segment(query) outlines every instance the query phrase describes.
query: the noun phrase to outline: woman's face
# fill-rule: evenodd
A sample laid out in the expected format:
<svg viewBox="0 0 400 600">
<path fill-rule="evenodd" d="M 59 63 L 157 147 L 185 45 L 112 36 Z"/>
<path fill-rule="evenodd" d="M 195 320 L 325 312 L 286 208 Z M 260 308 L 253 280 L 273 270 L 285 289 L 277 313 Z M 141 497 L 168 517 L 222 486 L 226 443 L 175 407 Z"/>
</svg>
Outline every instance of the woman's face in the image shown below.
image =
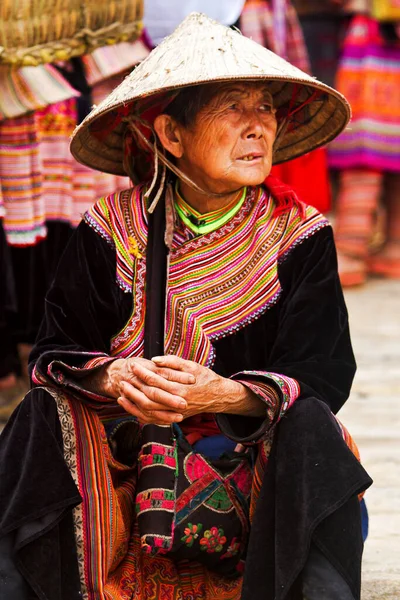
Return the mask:
<svg viewBox="0 0 400 600">
<path fill-rule="evenodd" d="M 272 152 L 277 128 L 277 124 L 271 96 L 264 84 L 238 82 L 218 85 L 218 90 L 208 103 L 197 114 L 194 124 L 186 128 L 175 122 L 173 134 L 179 142 L 176 146 L 167 148 L 176 158 L 177 166 L 200 186 L 215 193 L 228 193 L 249 185 L 260 185 L 269 174 L 272 166 Z"/>
</svg>

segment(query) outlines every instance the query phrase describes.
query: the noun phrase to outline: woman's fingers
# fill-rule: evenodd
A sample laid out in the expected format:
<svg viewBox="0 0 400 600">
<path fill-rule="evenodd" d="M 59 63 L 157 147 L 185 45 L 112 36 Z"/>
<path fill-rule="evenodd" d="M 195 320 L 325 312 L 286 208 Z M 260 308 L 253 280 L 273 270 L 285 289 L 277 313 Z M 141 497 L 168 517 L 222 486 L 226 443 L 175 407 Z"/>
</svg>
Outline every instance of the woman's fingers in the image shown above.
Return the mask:
<svg viewBox="0 0 400 600">
<path fill-rule="evenodd" d="M 158 367 L 154 365 L 156 368 L 155 372 L 161 376 L 165 379 L 171 382 L 179 383 L 185 385 L 191 385 L 196 383 L 196 379 L 194 375 L 185 371 L 183 371 L 171 368 Z"/>
<path fill-rule="evenodd" d="M 150 378 L 150 373 L 154 373 L 159 375 L 163 378 L 168 381 L 187 385 L 194 384 L 196 380 L 195 376 L 189 372 L 172 368 L 166 368 L 157 366 L 154 362 L 146 359 L 137 358 L 133 359 L 129 359 L 129 373 L 135 375 L 139 372 Z"/>
<path fill-rule="evenodd" d="M 198 366 L 195 362 L 188 360 L 182 358 L 175 355 L 165 355 L 163 356 L 158 356 L 151 359 L 153 363 L 154 363 L 159 367 L 165 368 L 169 368 L 178 371 L 183 371 L 190 374 L 193 374 Z"/>
<path fill-rule="evenodd" d="M 155 387 L 149 386 L 136 379 L 134 385 L 124 382 L 121 386 L 122 394 L 139 406 L 140 410 L 145 412 L 153 410 L 168 410 L 177 412 L 187 409 L 187 402 L 181 397 L 170 393 Z"/>
<path fill-rule="evenodd" d="M 182 415 L 164 410 L 156 410 L 145 413 L 140 410 L 135 404 L 125 397 L 118 398 L 118 403 L 129 413 L 137 418 L 140 423 L 145 424 L 150 424 L 150 423 L 162 425 L 166 425 L 182 421 Z"/>
<path fill-rule="evenodd" d="M 133 372 L 140 377 L 143 381 L 149 385 L 154 385 L 159 386 L 168 391 L 175 389 L 171 384 L 176 383 L 187 385 L 193 384 L 197 381 L 193 374 L 183 371 L 176 370 L 172 368 L 157 367 L 154 363 L 151 362 L 152 369 L 149 365 L 142 365 L 140 362 L 133 365 Z"/>
<path fill-rule="evenodd" d="M 184 394 L 184 387 L 176 382 L 176 378 L 171 381 L 171 380 L 166 377 L 148 369 L 147 367 L 138 363 L 132 366 L 132 371 L 135 377 L 133 384 L 140 389 L 143 389 L 143 385 L 152 388 L 153 393 L 159 393 L 155 390 L 162 390 L 169 393 L 173 396 L 181 398 L 181 395 Z M 182 379 L 186 378 L 186 379 L 190 378 L 190 383 L 194 383 L 195 379 L 191 374 L 180 373 Z M 185 406 L 181 405 L 183 409 Z"/>
</svg>

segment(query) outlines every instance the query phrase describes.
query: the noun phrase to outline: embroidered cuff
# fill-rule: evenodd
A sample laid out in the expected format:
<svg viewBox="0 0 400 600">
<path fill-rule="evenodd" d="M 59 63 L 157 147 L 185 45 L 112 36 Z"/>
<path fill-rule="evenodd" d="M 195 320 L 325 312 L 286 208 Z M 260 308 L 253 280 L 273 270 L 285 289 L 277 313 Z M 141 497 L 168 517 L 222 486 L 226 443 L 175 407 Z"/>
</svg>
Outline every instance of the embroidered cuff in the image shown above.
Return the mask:
<svg viewBox="0 0 400 600">
<path fill-rule="evenodd" d="M 280 374 L 263 371 L 243 371 L 231 377 L 251 389 L 266 405 L 266 418 L 247 417 L 243 420 L 243 416 L 222 414 L 216 415 L 217 422 L 223 433 L 235 441 L 246 444 L 253 444 L 262 441 L 267 435 L 270 430 L 283 416 L 300 394 L 300 386 L 296 380 Z"/>
<path fill-rule="evenodd" d="M 91 358 L 80 366 L 72 366 L 67 364 L 61 360 L 54 360 L 48 363 L 46 375 L 35 365 L 32 374 L 33 383 L 40 385 L 56 385 L 70 390 L 80 396 L 84 396 L 98 403 L 104 404 L 110 402 L 110 398 L 86 389 L 79 382 L 88 375 L 97 371 L 107 364 L 114 361 L 118 357 L 111 357 L 104 354 L 93 356 L 93 353 L 87 353 Z"/>
<path fill-rule="evenodd" d="M 250 389 L 265 403 L 267 415 L 271 423 L 274 422 L 280 406 L 280 395 L 275 386 L 263 381 L 249 381 L 242 379 L 237 379 L 233 378 L 238 381 Z"/>
<path fill-rule="evenodd" d="M 300 384 L 294 379 L 281 374 L 263 371 L 244 371 L 232 376 L 233 379 L 249 382 L 258 387 L 261 392 L 264 385 L 273 386 L 276 391 L 277 389 L 280 396 L 280 403 L 279 412 L 277 416 L 278 420 L 284 415 L 300 394 Z"/>
</svg>

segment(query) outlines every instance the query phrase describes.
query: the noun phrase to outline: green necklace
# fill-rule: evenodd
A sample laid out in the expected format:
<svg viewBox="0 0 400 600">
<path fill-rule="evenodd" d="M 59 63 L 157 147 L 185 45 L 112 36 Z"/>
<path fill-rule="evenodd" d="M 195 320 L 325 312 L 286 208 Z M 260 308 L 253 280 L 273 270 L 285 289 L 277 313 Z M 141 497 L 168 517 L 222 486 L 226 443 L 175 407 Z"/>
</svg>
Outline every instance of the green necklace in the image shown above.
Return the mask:
<svg viewBox="0 0 400 600">
<path fill-rule="evenodd" d="M 175 191 L 175 205 L 177 213 L 184 224 L 197 235 L 201 235 L 209 233 L 219 228 L 230 220 L 239 210 L 243 204 L 247 193 L 247 187 L 245 187 L 239 199 L 235 199 L 227 206 L 208 213 L 202 214 L 188 204 L 181 195 L 179 191 L 178 182 L 176 182 Z"/>
</svg>

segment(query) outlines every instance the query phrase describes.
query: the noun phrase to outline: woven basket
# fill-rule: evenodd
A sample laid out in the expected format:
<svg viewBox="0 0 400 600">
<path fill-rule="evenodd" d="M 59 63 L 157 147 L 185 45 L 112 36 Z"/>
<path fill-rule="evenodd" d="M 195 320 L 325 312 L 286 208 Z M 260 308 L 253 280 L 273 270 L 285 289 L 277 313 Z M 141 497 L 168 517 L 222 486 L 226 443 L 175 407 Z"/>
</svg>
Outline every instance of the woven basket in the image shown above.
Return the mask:
<svg viewBox="0 0 400 600">
<path fill-rule="evenodd" d="M 0 0 L 0 63 L 18 66 L 35 66 L 79 56 L 101 46 L 136 39 L 142 30 L 143 0 Z"/>
</svg>

